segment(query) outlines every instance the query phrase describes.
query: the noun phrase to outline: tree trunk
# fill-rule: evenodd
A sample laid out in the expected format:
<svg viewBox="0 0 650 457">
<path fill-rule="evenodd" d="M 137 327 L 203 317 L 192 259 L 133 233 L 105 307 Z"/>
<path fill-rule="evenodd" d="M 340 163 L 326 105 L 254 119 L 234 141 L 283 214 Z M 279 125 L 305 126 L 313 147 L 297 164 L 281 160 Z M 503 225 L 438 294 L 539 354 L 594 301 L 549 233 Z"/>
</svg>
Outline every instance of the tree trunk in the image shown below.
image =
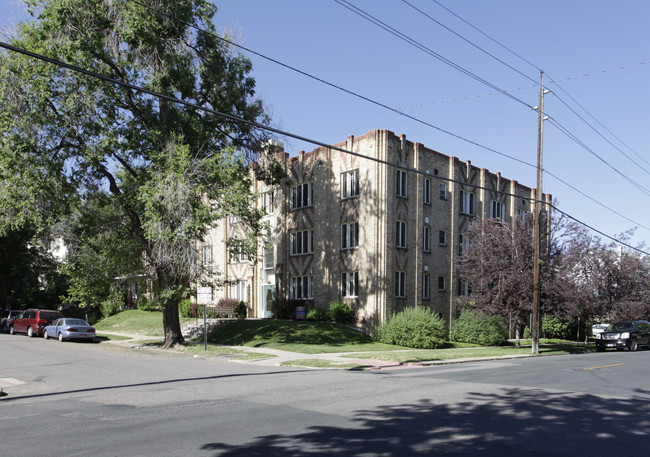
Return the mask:
<svg viewBox="0 0 650 457">
<path fill-rule="evenodd" d="M 517 321 L 515 324 L 515 332 L 516 344 L 516 348 L 520 348 L 521 347 L 520 338 L 520 329 L 521 327 L 519 322 L 517 319 Z"/>
<path fill-rule="evenodd" d="M 180 327 L 179 310 L 178 303 L 180 302 L 176 299 L 171 299 L 163 306 L 163 324 L 165 339 L 163 349 L 167 349 L 172 347 L 177 344 L 180 344 L 184 342 L 184 338 Z"/>
</svg>

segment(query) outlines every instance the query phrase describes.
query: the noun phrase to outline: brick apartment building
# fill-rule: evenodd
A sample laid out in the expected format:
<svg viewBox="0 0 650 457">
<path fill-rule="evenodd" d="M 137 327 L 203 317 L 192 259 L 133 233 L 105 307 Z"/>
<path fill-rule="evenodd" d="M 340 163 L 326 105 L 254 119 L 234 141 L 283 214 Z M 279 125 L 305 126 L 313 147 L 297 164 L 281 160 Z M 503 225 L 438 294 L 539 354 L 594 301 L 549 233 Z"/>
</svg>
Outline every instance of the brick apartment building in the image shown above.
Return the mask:
<svg viewBox="0 0 650 457">
<path fill-rule="evenodd" d="M 202 246 L 204 261 L 221 274 L 227 285 L 215 293 L 214 301 L 226 297 L 245 301 L 249 307 L 249 317 L 271 317 L 271 304 L 274 299 L 301 300 L 308 306 L 327 308 L 331 301 L 342 298 L 356 309 L 360 325 L 371 328 L 407 306 L 419 305 L 429 307 L 450 322 L 455 316 L 456 296 L 466 293 L 466 287 L 455 266 L 457 258 L 468 244 L 462 233 L 475 216 L 495 217 L 507 221 L 533 211 L 535 190 L 453 157 L 447 156 L 386 130 L 375 130 L 359 137 L 348 136 L 348 141 L 333 145 L 360 155 L 355 155 L 324 147 L 290 158 L 285 152 L 280 152 L 292 185 L 269 187 L 260 182 L 255 184 L 260 207 L 265 209 L 269 226 L 266 243 L 260 243 L 259 262 L 255 264 L 230 257 L 226 251 L 225 240 L 237 233 L 237 221 L 224 221 L 212 229 Z"/>
</svg>

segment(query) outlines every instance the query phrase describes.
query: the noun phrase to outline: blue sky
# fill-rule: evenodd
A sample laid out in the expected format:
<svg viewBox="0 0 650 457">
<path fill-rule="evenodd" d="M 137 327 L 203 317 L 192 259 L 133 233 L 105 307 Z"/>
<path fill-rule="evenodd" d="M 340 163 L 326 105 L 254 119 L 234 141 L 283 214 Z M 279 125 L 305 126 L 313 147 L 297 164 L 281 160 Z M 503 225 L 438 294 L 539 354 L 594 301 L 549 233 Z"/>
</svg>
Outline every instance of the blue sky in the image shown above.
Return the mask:
<svg viewBox="0 0 650 457">
<path fill-rule="evenodd" d="M 326 143 L 337 143 L 352 135 L 361 135 L 373 129 L 387 129 L 447 155 L 452 155 L 534 188 L 536 168 L 521 163 L 535 164 L 537 148 L 537 113 L 529 108 L 538 104 L 540 68 L 545 74 L 545 83 L 552 92 L 545 97 L 545 112 L 553 118 L 544 125 L 544 191 L 553 195 L 564 212 L 612 236 L 638 226 L 633 243 L 650 240 L 650 157 L 648 153 L 650 92 L 646 88 L 650 75 L 650 30 L 647 26 L 650 3 L 640 0 L 603 1 L 599 0 L 548 0 L 542 3 L 531 0 L 382 0 L 346 0 L 459 67 L 511 95 L 505 95 L 379 28 L 334 0 L 219 0 L 215 23 L 248 48 L 398 110 L 386 110 L 250 54 L 259 94 L 278 128 Z M 3 12 L 0 27 L 8 28 L 21 14 L 18 0 L 0 0 Z M 311 151 L 315 146 L 283 137 L 287 152 Z M 399 111 L 419 119 L 435 128 L 402 116 Z"/>
</svg>

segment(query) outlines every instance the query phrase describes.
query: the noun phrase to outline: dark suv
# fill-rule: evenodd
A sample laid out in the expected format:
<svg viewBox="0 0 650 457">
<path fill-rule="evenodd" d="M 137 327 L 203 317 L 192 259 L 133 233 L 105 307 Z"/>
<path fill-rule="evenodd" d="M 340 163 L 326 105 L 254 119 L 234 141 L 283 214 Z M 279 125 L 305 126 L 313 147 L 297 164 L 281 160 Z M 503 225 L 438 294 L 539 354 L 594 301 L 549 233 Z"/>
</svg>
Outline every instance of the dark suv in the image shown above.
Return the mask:
<svg viewBox="0 0 650 457">
<path fill-rule="evenodd" d="M 636 321 L 628 321 L 616 322 L 612 324 L 601 333 L 596 335 L 596 347 L 598 352 L 603 351 L 607 348 L 626 349 L 632 351 L 636 351 L 641 345 L 650 348 L 650 322 L 638 320 Z"/>
<path fill-rule="evenodd" d="M 27 309 L 21 313 L 18 317 L 9 322 L 9 331 L 12 335 L 15 333 L 26 333 L 30 337 L 37 335 L 41 335 L 44 327 L 48 325 L 56 319 L 64 317 L 62 313 L 53 310 L 31 309 Z"/>
<path fill-rule="evenodd" d="M 19 315 L 24 311 L 22 310 L 11 310 L 2 312 L 2 318 L 0 318 L 0 332 L 6 333 L 9 332 L 9 325 L 10 321 L 15 319 Z"/>
</svg>

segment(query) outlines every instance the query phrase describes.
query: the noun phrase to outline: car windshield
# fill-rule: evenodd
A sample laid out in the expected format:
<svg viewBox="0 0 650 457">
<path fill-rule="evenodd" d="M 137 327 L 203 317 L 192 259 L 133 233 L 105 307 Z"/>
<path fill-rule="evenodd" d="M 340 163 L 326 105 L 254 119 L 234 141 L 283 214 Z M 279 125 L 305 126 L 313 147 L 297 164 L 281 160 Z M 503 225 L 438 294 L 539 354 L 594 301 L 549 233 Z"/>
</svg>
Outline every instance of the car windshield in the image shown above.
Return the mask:
<svg viewBox="0 0 650 457">
<path fill-rule="evenodd" d="M 50 320 L 54 320 L 58 318 L 62 317 L 60 313 L 56 312 L 41 312 L 40 317 L 41 319 Z"/>
<path fill-rule="evenodd" d="M 606 330 L 611 331 L 627 331 L 634 330 L 635 328 L 634 324 L 630 322 L 622 322 L 618 323 L 614 323 Z"/>
<path fill-rule="evenodd" d="M 79 319 L 66 319 L 65 321 L 65 325 L 72 325 L 85 326 L 89 326 L 89 325 L 86 321 Z"/>
</svg>

